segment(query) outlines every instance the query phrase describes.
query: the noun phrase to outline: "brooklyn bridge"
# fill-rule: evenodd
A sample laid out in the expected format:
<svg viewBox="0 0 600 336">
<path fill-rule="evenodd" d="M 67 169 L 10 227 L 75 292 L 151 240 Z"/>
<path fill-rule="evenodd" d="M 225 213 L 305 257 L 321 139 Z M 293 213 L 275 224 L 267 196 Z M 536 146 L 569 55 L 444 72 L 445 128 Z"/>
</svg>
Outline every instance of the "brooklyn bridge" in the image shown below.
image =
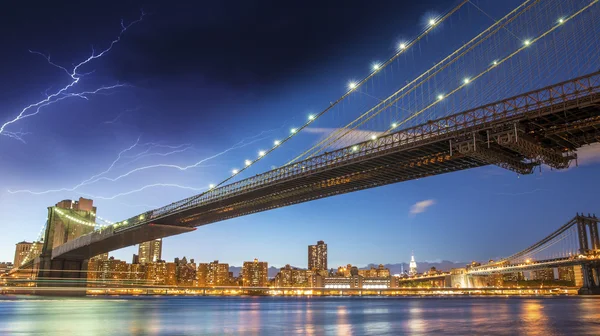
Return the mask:
<svg viewBox="0 0 600 336">
<path fill-rule="evenodd" d="M 251 177 L 240 178 L 247 168 L 263 160 L 320 118 L 355 96 L 369 94 L 369 84 L 399 57 L 438 27 L 468 1 L 429 22 L 429 26 L 411 41 L 401 44 L 397 52 L 387 61 L 376 65 L 367 77 L 349 84 L 347 92 L 320 112 L 309 117 L 305 124 L 291 130 L 289 136 L 275 144 L 216 185 L 212 185 L 204 192 L 105 226 L 98 227 L 95 217 L 55 207 L 48 207 L 48 217 L 38 241 L 44 242 L 41 249 L 32 253 L 19 268 L 42 278 L 79 277 L 88 260 L 97 255 L 154 239 L 186 233 L 205 225 L 273 209 L 395 183 L 492 165 L 506 169 L 525 178 L 537 169 L 565 170 L 577 164 L 577 151 L 600 141 L 600 25 L 596 22 L 600 11 L 597 1 L 580 1 L 569 7 L 567 12 L 552 1 L 526 1 L 473 37 L 426 71 L 406 83 L 398 81 L 395 90 L 362 110 L 348 122 L 344 119 L 331 133 L 287 163 Z M 472 267 L 464 275 L 455 275 L 455 280 L 467 287 L 472 277 L 566 266 L 581 266 L 584 281 L 580 293 L 600 293 L 600 241 L 596 215 L 580 214 L 530 247 L 503 259 Z M 544 234 L 558 223 L 540 223 L 540 234 Z M 66 227 L 78 227 L 78 234 L 64 239 Z"/>
</svg>

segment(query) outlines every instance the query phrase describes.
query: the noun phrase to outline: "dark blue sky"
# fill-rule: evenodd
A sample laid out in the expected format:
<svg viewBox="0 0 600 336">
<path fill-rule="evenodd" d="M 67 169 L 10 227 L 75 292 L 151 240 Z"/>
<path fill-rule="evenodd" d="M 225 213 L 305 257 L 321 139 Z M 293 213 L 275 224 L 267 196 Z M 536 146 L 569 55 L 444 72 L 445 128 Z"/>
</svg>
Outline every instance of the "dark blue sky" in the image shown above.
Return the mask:
<svg viewBox="0 0 600 336">
<path fill-rule="evenodd" d="M 45 220 L 47 207 L 63 199 L 94 198 L 100 216 L 117 221 L 197 193 L 230 175 L 230 171 L 288 134 L 290 128 L 304 124 L 308 114 L 320 111 L 345 93 L 347 82 L 367 76 L 373 62 L 386 60 L 396 52 L 399 43 L 416 37 L 426 26 L 428 20 L 449 10 L 460 1 L 425 1 L 345 1 L 325 5 L 319 2 L 183 2 L 177 4 L 138 2 L 41 3 L 34 8 L 16 3 L 4 8 L 4 19 L 0 24 L 0 38 L 3 42 L 0 66 L 0 125 L 14 118 L 21 109 L 68 84 L 70 77 L 28 49 L 51 55 L 52 61 L 69 69 L 89 56 L 92 49 L 104 50 L 119 33 L 121 18 L 127 23 L 138 19 L 141 10 L 148 14 L 125 32 L 121 40 L 103 57 L 83 66 L 80 73 L 89 72 L 78 84 L 79 91 L 122 82 L 126 86 L 84 99 L 70 98 L 42 109 L 39 114 L 11 124 L 6 130 L 26 133 L 25 143 L 0 135 L 0 250 L 0 260 L 12 260 L 16 241 L 35 239 Z M 278 267 L 287 263 L 306 267 L 307 245 L 323 240 L 329 244 L 330 265 L 407 262 L 413 249 L 417 260 L 485 260 L 507 255 L 535 242 L 579 212 L 598 212 L 597 146 L 582 153 L 581 166 L 564 172 L 543 171 L 523 178 L 495 166 L 439 176 L 329 198 L 205 226 L 195 232 L 165 240 L 163 256 L 167 259 L 185 256 L 203 261 L 220 260 L 236 265 L 256 257 Z M 373 94 L 381 98 L 427 69 L 493 22 L 469 3 L 373 82 Z M 241 176 L 247 177 L 288 161 L 320 138 L 316 133 L 301 134 Z M 72 187 L 108 169 L 120 151 L 134 144 L 139 137 L 139 144 L 103 176 L 115 178 L 137 168 L 157 164 L 187 166 L 215 156 L 186 171 L 164 166 L 136 171 L 113 182 L 105 180 L 72 190 L 39 194 L 7 192 L 18 190 L 42 191 Z M 320 119 L 315 127 L 340 127 L 377 101 L 357 93 L 338 109 Z M 503 2 L 475 1 L 489 15 L 499 19 L 522 1 L 512 0 Z M 410 214 L 411 206 L 427 200 L 431 205 L 422 213 Z M 115 252 L 114 256 L 129 261 L 135 247 Z M 130 158 L 147 150 L 155 155 Z M 161 156 L 176 149 L 182 152 Z"/>
</svg>

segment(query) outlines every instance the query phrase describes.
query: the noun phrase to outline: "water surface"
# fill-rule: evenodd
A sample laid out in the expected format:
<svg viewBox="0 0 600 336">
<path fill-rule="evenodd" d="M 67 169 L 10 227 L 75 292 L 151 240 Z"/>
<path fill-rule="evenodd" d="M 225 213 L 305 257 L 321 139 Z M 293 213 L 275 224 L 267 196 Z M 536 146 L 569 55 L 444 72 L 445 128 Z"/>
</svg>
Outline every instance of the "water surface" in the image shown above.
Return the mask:
<svg viewBox="0 0 600 336">
<path fill-rule="evenodd" d="M 0 335 L 241 335 L 430 335 L 600 335 L 600 297 L 485 297 L 433 298 L 315 297 L 309 298 L 277 297 L 140 297 L 44 298 L 25 296 L 2 296 L 0 300 Z"/>
</svg>

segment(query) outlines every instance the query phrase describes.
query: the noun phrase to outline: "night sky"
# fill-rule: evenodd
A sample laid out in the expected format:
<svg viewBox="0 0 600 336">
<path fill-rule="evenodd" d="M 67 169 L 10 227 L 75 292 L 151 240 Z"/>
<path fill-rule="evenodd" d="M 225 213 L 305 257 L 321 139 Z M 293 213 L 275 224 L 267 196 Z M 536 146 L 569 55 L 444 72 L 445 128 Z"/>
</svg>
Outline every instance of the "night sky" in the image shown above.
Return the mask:
<svg viewBox="0 0 600 336">
<path fill-rule="evenodd" d="M 64 199 L 93 198 L 100 217 L 118 221 L 198 193 L 229 176 L 232 168 L 241 168 L 245 159 L 254 159 L 258 151 L 270 148 L 274 140 L 286 137 L 290 128 L 302 125 L 310 113 L 318 113 L 346 92 L 347 81 L 368 75 L 372 62 L 386 60 L 396 52 L 399 41 L 414 37 L 424 29 L 428 19 L 448 11 L 460 1 L 347 1 L 341 2 L 289 1 L 138 2 L 134 1 L 36 3 L 35 7 L 18 1 L 3 5 L 0 26 L 0 125 L 16 117 L 22 109 L 69 84 L 70 77 L 32 50 L 51 56 L 51 61 L 68 69 L 97 52 L 104 50 L 119 36 L 121 18 L 126 25 L 144 15 L 141 21 L 129 27 L 108 53 L 79 69 L 83 75 L 74 93 L 117 83 L 124 85 L 84 99 L 74 96 L 41 109 L 39 114 L 8 125 L 5 131 L 25 133 L 21 140 L 0 134 L 0 261 L 12 261 L 16 242 L 35 239 L 46 218 L 46 207 Z M 600 212 L 598 201 L 600 150 L 594 145 L 581 152 L 578 166 L 559 173 L 545 168 L 533 175 L 521 177 L 496 167 L 485 167 L 367 190 L 320 200 L 204 226 L 193 232 L 164 240 L 163 259 L 186 256 L 201 261 L 221 260 L 235 266 L 258 257 L 277 267 L 289 264 L 306 268 L 307 246 L 323 239 L 329 246 L 329 265 L 403 262 L 414 252 L 417 261 L 449 260 L 454 261 L 484 260 L 509 255 L 537 241 L 580 212 Z M 465 9 L 411 51 L 411 61 L 386 74 L 386 86 L 396 88 L 411 78 L 397 73 L 423 71 L 471 37 L 464 26 L 476 33 L 491 24 L 490 19 L 473 8 Z M 283 164 L 320 139 L 318 132 L 305 132 L 244 173 L 243 178 L 268 170 L 271 166 Z M 510 0 L 501 2 L 475 1 L 497 19 L 521 2 Z M 126 152 L 103 177 L 113 178 L 67 190 L 109 169 L 120 152 L 138 142 L 136 147 Z M 137 246 L 114 252 L 114 256 L 129 262 Z M 157 164 L 195 167 L 184 170 L 163 166 L 138 170 L 126 176 L 118 177 L 138 168 Z M 334 114 L 314 127 L 341 127 Z M 370 101 L 358 98 L 347 103 L 362 106 Z"/>
</svg>

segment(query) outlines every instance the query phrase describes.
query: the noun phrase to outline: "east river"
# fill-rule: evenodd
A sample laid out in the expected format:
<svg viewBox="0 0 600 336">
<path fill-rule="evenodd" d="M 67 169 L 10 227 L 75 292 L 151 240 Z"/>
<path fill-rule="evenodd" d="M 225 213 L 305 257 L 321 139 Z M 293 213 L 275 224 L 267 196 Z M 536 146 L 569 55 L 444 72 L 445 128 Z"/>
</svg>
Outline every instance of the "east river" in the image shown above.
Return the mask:
<svg viewBox="0 0 600 336">
<path fill-rule="evenodd" d="M 600 297 L 466 297 L 438 298 L 316 297 L 309 298 L 281 297 L 133 297 L 45 298 L 26 296 L 0 296 L 0 335 L 257 335 L 517 335 L 600 335 Z"/>
</svg>

